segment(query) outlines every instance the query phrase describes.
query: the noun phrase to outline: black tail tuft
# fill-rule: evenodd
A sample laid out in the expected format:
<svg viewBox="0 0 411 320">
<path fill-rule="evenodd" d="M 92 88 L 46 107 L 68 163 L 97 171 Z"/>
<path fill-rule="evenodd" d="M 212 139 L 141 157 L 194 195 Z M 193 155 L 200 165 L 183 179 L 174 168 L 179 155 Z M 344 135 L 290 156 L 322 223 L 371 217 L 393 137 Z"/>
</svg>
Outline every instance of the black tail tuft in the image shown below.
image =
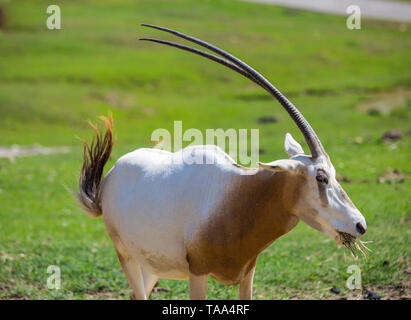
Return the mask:
<svg viewBox="0 0 411 320">
<path fill-rule="evenodd" d="M 99 131 L 97 125 L 90 123 L 95 132 L 95 136 L 92 141 L 90 146 L 84 141 L 84 155 L 83 164 L 79 180 L 79 191 L 77 198 L 85 212 L 90 216 L 95 218 L 100 216 L 102 214 L 100 197 L 101 193 L 101 186 L 103 171 L 104 167 L 110 156 L 114 144 L 113 135 L 113 120 L 111 115 L 108 117 L 100 117 L 100 119 L 104 121 L 106 128 L 105 134 Z"/>
</svg>

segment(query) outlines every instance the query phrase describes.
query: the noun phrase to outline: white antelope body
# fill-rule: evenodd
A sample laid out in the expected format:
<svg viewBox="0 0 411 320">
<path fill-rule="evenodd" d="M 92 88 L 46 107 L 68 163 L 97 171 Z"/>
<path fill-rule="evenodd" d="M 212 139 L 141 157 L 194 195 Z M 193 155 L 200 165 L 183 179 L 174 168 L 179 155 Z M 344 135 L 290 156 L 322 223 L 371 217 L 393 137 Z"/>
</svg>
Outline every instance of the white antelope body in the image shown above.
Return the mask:
<svg viewBox="0 0 411 320">
<path fill-rule="evenodd" d="M 265 164 L 259 163 L 260 169 L 251 169 L 240 166 L 222 150 L 215 146 L 193 146 L 174 153 L 155 149 L 139 149 L 121 157 L 102 181 L 102 172 L 112 150 L 112 119 L 105 119 L 107 129 L 104 136 L 96 131 L 96 142 L 89 147 L 86 143 L 80 186 L 79 200 L 86 212 L 93 217 L 103 216 L 107 231 L 113 241 L 124 272 L 137 299 L 147 299 L 158 277 L 178 280 L 189 279 L 191 299 L 205 299 L 207 275 L 225 284 L 238 284 L 240 299 L 250 299 L 252 295 L 252 285 L 257 256 L 276 239 L 291 230 L 300 219 L 344 245 L 349 246 L 366 231 L 365 220 L 336 181 L 334 168 L 313 130 L 294 106 L 282 103 L 300 128 L 313 155 L 306 155 L 299 144 L 287 133 L 284 147 L 291 158 Z M 151 26 L 169 32 L 204 46 L 224 56 L 226 60 L 202 51 L 164 41 L 149 39 L 202 55 L 231 68 L 255 82 L 281 100 L 273 93 L 276 89 L 250 67 L 223 51 L 199 40 L 168 29 Z M 188 154 L 196 159 L 202 159 L 202 164 L 189 164 L 181 159 Z"/>
</svg>

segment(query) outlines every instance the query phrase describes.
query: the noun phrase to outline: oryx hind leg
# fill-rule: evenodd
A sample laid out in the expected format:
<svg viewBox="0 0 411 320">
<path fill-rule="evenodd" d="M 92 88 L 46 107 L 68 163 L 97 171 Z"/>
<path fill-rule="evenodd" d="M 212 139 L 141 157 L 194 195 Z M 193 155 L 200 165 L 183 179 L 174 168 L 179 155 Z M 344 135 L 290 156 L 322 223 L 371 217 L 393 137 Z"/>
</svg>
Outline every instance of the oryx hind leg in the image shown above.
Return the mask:
<svg viewBox="0 0 411 320">
<path fill-rule="evenodd" d="M 141 267 L 144 281 L 145 293 L 147 299 L 148 299 L 152 291 L 152 290 L 157 282 L 158 278 L 159 277 L 147 271 L 146 269 L 142 268 Z"/>
<path fill-rule="evenodd" d="M 130 297 L 131 299 L 142 300 L 146 300 L 147 298 L 144 283 L 143 272 L 141 266 L 130 256 L 123 254 L 116 250 L 123 271 L 134 293 Z"/>
</svg>

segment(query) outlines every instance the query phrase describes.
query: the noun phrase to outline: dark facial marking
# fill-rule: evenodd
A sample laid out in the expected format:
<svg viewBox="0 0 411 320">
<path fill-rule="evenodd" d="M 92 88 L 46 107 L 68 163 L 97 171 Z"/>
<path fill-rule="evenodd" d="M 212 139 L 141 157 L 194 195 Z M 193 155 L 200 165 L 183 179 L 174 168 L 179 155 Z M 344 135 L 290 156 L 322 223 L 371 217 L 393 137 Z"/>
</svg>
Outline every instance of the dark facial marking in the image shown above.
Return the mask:
<svg viewBox="0 0 411 320">
<path fill-rule="evenodd" d="M 316 177 L 316 180 L 320 183 L 328 184 L 328 177 L 326 173 L 323 169 L 318 169 Z"/>
<path fill-rule="evenodd" d="M 324 169 L 318 169 L 316 177 L 318 187 L 319 191 L 320 198 L 322 202 L 322 205 L 325 206 L 329 204 L 326 189 L 326 185 L 328 185 L 328 177 Z"/>
<path fill-rule="evenodd" d="M 320 198 L 322 202 L 322 205 L 325 206 L 329 204 L 328 199 L 327 193 L 326 191 L 326 187 L 324 183 L 318 182 L 318 186 Z"/>
</svg>

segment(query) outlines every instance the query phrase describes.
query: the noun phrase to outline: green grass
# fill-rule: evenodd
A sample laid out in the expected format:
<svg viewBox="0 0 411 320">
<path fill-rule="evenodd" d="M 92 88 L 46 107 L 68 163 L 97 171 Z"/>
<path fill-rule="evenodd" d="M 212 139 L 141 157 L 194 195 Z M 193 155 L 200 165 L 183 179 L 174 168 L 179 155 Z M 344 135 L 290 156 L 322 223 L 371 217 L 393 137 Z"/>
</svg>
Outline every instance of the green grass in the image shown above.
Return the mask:
<svg viewBox="0 0 411 320">
<path fill-rule="evenodd" d="M 192 55 L 172 49 L 136 41 L 140 36 L 154 36 L 164 39 L 173 39 L 159 32 L 139 27 L 140 23 L 160 24 L 184 31 L 216 44 L 234 53 L 262 72 L 297 105 L 318 133 L 339 174 L 352 180 L 342 186 L 367 219 L 368 231 L 364 238 L 373 251 L 368 259 L 354 260 L 345 249 L 339 248 L 332 240 L 301 222 L 295 229 L 277 241 L 260 255 L 255 278 L 254 297 L 262 299 L 307 298 L 331 298 L 330 288 L 334 285 L 341 289 L 343 297 L 351 294 L 345 286 L 347 266 L 354 264 L 361 265 L 363 285 L 387 297 L 402 285 L 409 297 L 410 221 L 411 217 L 410 182 L 379 184 L 377 178 L 389 168 L 395 168 L 406 174 L 411 174 L 410 102 L 405 102 L 388 115 L 371 115 L 358 110 L 358 104 L 400 87 L 410 90 L 410 31 L 399 24 L 364 20 L 360 31 L 346 30 L 344 18 L 255 4 L 229 1 L 132 1 L 106 0 L 102 1 L 57 1 L 62 10 L 62 31 L 49 31 L 45 27 L 47 1 L 10 1 L 5 8 L 7 23 L 0 33 L 0 145 L 20 145 L 72 146 L 71 153 L 18 158 L 13 162 L 0 158 L 0 298 L 39 299 L 128 298 L 129 288 L 101 219 L 91 219 L 81 212 L 67 189 L 75 190 L 82 159 L 82 149 L 76 136 L 89 139 L 92 133 L 85 121 L 110 111 L 114 114 L 117 142 L 107 170 L 120 155 L 142 146 L 152 146 L 151 133 L 158 128 L 172 129 L 174 120 L 183 120 L 183 129 L 194 128 L 260 128 L 261 161 L 268 161 L 286 157 L 282 147 L 285 132 L 290 132 L 302 143 L 302 137 L 285 112 L 260 89 L 232 72 Z M 152 299 L 188 299 L 188 282 L 161 279 L 159 285 L 170 290 L 153 294 Z M 236 298 L 236 289 L 209 279 L 208 298 Z M 47 269 L 49 265 L 60 265 L 62 274 L 62 290 L 56 291 L 46 289 Z M 404 133 L 403 139 L 394 143 L 381 143 L 381 134 L 396 127 Z M 279 123 L 262 125 L 256 119 L 267 115 L 277 115 Z M 363 137 L 363 143 L 354 143 L 355 137 Z"/>
</svg>

